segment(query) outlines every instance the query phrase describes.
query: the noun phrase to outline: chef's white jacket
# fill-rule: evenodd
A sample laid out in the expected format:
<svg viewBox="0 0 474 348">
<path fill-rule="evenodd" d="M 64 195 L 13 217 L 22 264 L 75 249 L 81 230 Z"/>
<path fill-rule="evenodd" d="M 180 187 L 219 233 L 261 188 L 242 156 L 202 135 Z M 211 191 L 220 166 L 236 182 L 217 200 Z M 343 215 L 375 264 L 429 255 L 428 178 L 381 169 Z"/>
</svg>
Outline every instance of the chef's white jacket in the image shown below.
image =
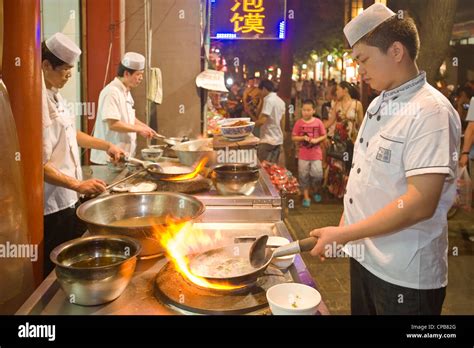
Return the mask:
<svg viewBox="0 0 474 348">
<path fill-rule="evenodd" d="M 45 163 L 49 161 L 53 166 L 64 174 L 82 181 L 82 174 L 75 122 L 75 115 L 70 111 L 66 102 L 56 89 L 47 89 L 47 95 L 49 118 L 43 116 L 43 162 Z M 79 197 L 78 193 L 72 190 L 44 182 L 44 215 L 51 214 L 74 206 L 77 202 Z M 44 105 L 44 113 L 46 108 Z"/>
<path fill-rule="evenodd" d="M 461 124 L 458 114 L 445 97 L 438 91 L 427 83 L 425 74 L 423 71 L 414 79 L 393 90 L 383 92 L 370 104 L 359 132 L 355 145 L 352 167 L 344 199 L 344 221 L 346 225 L 354 224 L 369 217 L 405 193 L 407 189 L 407 177 L 430 173 L 438 173 L 447 175 L 437 209 L 432 217 L 400 231 L 350 242 L 344 248 L 345 252 L 353 256 L 370 272 L 383 280 L 400 286 L 417 289 L 436 289 L 447 285 L 447 263 L 448 241 L 447 213 L 455 199 L 457 163 L 460 149 Z M 354 251 L 362 251 L 356 256 Z"/>
<path fill-rule="evenodd" d="M 122 82 L 117 77 L 107 85 L 101 92 L 99 97 L 97 117 L 95 125 L 94 137 L 103 139 L 116 145 L 131 156 L 135 156 L 136 144 L 136 132 L 129 132 L 123 133 L 110 130 L 107 120 L 118 120 L 128 124 L 135 124 L 135 116 L 134 101 L 130 92 Z M 98 164 L 106 164 L 109 156 L 103 151 L 93 149 L 91 152 L 91 161 Z"/>
</svg>

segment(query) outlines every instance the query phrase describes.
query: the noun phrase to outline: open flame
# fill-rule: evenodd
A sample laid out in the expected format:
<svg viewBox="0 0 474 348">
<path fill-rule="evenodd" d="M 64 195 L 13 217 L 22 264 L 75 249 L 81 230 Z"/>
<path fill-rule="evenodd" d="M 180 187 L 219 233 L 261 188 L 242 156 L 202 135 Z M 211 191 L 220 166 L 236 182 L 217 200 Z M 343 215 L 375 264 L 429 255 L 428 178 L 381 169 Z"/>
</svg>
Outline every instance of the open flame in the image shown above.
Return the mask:
<svg viewBox="0 0 474 348">
<path fill-rule="evenodd" d="M 189 174 L 185 174 L 174 176 L 170 178 L 163 179 L 163 180 L 168 181 L 180 181 L 192 179 L 196 177 L 201 171 L 204 168 L 208 161 L 208 157 L 203 157 L 199 162 L 195 169 L 190 173 Z"/>
<path fill-rule="evenodd" d="M 201 230 L 193 225 L 191 221 L 185 222 L 176 222 L 173 218 L 169 217 L 164 225 L 155 227 L 155 233 L 159 240 L 161 245 L 165 248 L 167 257 L 175 266 L 176 270 L 191 282 L 201 287 L 222 290 L 234 290 L 242 287 L 223 282 L 211 282 L 204 278 L 195 275 L 190 271 L 188 255 L 196 254 L 218 247 L 218 243 L 222 240 L 222 236 L 219 230 L 212 236 L 206 234 Z"/>
</svg>

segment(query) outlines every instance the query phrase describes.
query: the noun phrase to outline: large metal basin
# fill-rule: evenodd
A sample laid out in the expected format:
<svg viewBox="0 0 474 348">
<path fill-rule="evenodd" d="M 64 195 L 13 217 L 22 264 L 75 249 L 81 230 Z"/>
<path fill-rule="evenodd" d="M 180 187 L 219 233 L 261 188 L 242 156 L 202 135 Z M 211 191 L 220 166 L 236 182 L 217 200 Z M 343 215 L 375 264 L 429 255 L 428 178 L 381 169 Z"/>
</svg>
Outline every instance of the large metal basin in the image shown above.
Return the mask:
<svg viewBox="0 0 474 348">
<path fill-rule="evenodd" d="M 176 222 L 193 221 L 203 214 L 205 210 L 205 205 L 197 199 L 189 195 L 179 193 L 157 192 L 152 192 L 148 193 L 126 193 L 106 196 L 93 199 L 82 204 L 77 210 L 77 216 L 87 224 L 90 233 L 94 235 L 107 234 L 123 235 L 135 238 L 140 242 L 142 249 L 140 257 L 154 256 L 165 252 L 159 242 L 159 237 L 157 234 L 157 227 L 162 228 L 166 225 L 160 225 L 155 222 L 145 223 L 141 225 L 123 227 L 119 226 L 114 226 L 113 224 L 126 219 L 149 217 L 156 218 L 172 217 Z"/>
</svg>

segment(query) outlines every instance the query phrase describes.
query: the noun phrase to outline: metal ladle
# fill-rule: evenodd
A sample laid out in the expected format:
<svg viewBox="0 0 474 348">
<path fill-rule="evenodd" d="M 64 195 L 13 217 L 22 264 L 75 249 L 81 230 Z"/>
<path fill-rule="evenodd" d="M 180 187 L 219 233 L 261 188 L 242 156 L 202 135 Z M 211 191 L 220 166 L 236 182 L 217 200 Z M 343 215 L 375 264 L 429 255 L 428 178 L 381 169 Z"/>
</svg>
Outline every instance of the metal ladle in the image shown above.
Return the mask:
<svg viewBox="0 0 474 348">
<path fill-rule="evenodd" d="M 135 164 L 143 166 L 143 168 L 147 169 L 147 170 L 151 169 L 155 172 L 163 173 L 163 169 L 158 163 L 150 161 L 144 161 L 131 157 L 125 157 L 124 160 L 126 162 Z"/>
<path fill-rule="evenodd" d="M 277 248 L 272 252 L 266 249 L 268 239 L 268 235 L 264 235 L 257 238 L 250 248 L 249 255 L 250 264 L 255 268 L 260 268 L 270 263 L 273 258 L 295 254 L 312 250 L 316 244 L 317 238 L 313 237 L 309 237 L 304 239 L 295 241 Z"/>
</svg>

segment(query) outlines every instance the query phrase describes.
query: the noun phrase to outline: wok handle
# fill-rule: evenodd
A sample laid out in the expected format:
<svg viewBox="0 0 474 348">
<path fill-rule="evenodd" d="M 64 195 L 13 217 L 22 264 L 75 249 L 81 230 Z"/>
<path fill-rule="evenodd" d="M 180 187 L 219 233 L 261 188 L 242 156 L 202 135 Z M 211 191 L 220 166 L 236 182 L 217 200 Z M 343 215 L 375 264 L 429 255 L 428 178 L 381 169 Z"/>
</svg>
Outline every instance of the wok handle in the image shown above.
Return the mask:
<svg viewBox="0 0 474 348">
<path fill-rule="evenodd" d="M 302 240 L 295 241 L 291 243 L 282 246 L 276 249 L 273 254 L 273 257 L 277 257 L 290 255 L 308 251 L 312 250 L 316 244 L 317 238 L 313 237 L 309 237 Z"/>
<path fill-rule="evenodd" d="M 298 241 L 300 249 L 303 252 L 311 251 L 315 246 L 317 242 L 317 238 L 313 237 L 309 237 Z"/>
</svg>

